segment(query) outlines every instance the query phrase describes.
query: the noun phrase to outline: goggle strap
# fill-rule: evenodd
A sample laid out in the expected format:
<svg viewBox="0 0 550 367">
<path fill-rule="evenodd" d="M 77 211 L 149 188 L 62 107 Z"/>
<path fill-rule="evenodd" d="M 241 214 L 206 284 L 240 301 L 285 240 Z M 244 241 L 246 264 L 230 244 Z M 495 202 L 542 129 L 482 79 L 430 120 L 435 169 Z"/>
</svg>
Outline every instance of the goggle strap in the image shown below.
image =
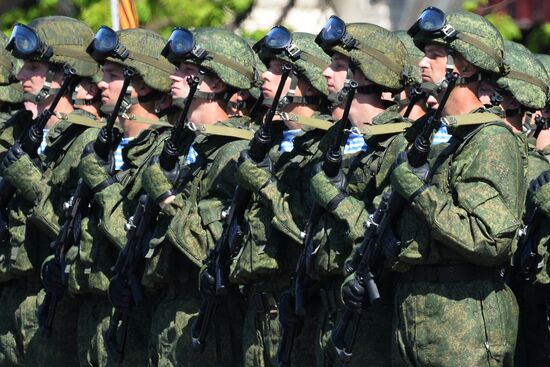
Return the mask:
<svg viewBox="0 0 550 367">
<path fill-rule="evenodd" d="M 357 48 L 363 52 L 369 55 L 377 60 L 396 74 L 401 75 L 403 67 L 399 65 L 389 58 L 382 52 L 361 43 L 358 43 Z"/>
<path fill-rule="evenodd" d="M 322 70 L 324 70 L 328 65 L 319 58 L 305 51 L 301 51 L 301 60 L 313 64 Z"/>
<path fill-rule="evenodd" d="M 166 63 L 166 64 L 159 61 L 160 60 L 150 56 L 135 52 L 130 52 L 128 58 L 148 65 L 161 70 L 169 74 L 173 74 L 175 69 L 172 64 Z"/>
<path fill-rule="evenodd" d="M 458 32 L 459 33 L 455 36 L 459 39 L 474 46 L 487 54 L 496 61 L 499 66 L 503 66 L 504 64 L 503 56 L 495 49 L 491 48 L 484 43 L 475 38 L 468 35 L 462 32 Z"/>
<path fill-rule="evenodd" d="M 217 62 L 226 66 L 234 70 L 243 75 L 253 83 L 255 79 L 255 73 L 251 70 L 248 69 L 228 58 L 220 54 L 211 51 L 207 51 L 208 55 L 212 58 L 212 61 Z"/>
<path fill-rule="evenodd" d="M 68 48 L 66 47 L 56 46 L 52 46 L 52 49 L 55 56 L 64 56 L 77 59 L 82 61 L 86 61 L 92 63 L 94 62 L 88 54 L 80 50 Z"/>
</svg>

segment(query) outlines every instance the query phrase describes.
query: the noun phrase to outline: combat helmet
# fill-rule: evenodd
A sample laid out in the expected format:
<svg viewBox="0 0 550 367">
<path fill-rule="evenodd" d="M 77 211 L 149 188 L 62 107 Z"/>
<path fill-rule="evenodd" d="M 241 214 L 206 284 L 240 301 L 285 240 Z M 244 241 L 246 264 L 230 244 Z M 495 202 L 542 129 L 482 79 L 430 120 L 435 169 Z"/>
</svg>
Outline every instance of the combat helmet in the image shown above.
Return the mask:
<svg viewBox="0 0 550 367">
<path fill-rule="evenodd" d="M 406 85 L 412 85 L 416 84 L 418 85 L 422 83 L 422 73 L 421 69 L 418 65 L 421 60 L 424 56 L 423 51 L 418 48 L 414 43 L 412 38 L 407 32 L 402 30 L 398 30 L 393 32 L 399 39 L 405 47 L 407 54 L 407 62 L 406 66 L 407 70 L 407 76 Z"/>
<path fill-rule="evenodd" d="M 451 71 L 454 66 L 453 54 L 456 52 L 461 54 L 469 63 L 477 67 L 483 73 L 498 77 L 507 74 L 510 66 L 505 62 L 503 38 L 497 29 L 486 19 L 476 14 L 464 11 L 454 12 L 447 14 L 435 7 L 428 7 L 422 13 L 417 21 L 408 31 L 419 49 L 424 49 L 426 44 L 439 44 L 448 48 L 449 52 L 447 69 Z M 465 84 L 482 78 L 481 72 L 469 78 L 459 78 L 457 84 Z"/>
<path fill-rule="evenodd" d="M 5 49 L 8 39 L 3 32 L 0 32 L 0 42 L 3 47 L 0 48 L 0 101 L 11 103 L 19 103 L 23 101 L 23 94 L 21 85 L 16 78 L 17 70 L 20 66 L 21 61 L 15 58 Z"/>
<path fill-rule="evenodd" d="M 547 77 L 550 81 L 550 55 L 542 54 L 536 54 L 535 56 L 544 68 L 546 72 L 547 76 Z M 549 105 L 550 103 L 550 89 L 547 95 L 547 105 Z"/>
<path fill-rule="evenodd" d="M 25 94 L 25 99 L 39 104 L 51 95 L 58 93 L 50 85 L 56 71 L 60 70 L 64 65 L 73 68 L 77 76 L 84 77 L 92 77 L 98 72 L 99 66 L 85 51 L 85 47 L 89 44 L 93 37 L 93 31 L 83 22 L 69 17 L 61 16 L 50 16 L 35 19 L 26 25 L 18 23 L 14 27 L 10 38 L 5 49 L 10 51 L 14 57 L 25 60 L 44 61 L 49 63 L 49 70 L 43 87 L 37 95 Z"/>
<path fill-rule="evenodd" d="M 150 30 L 137 28 L 120 30 L 116 32 L 107 26 L 101 26 L 86 50 L 98 63 L 112 62 L 123 66 L 126 71 L 131 71 L 132 75 L 139 75 L 147 86 L 154 90 L 147 95 L 134 98 L 130 97 L 132 89 L 131 84 L 126 91 L 119 114 L 124 115 L 132 105 L 158 99 L 161 93 L 169 92 L 171 83 L 170 76 L 175 68 L 161 54 L 165 41 L 160 35 Z M 102 110 L 106 112 L 111 106 L 102 106 Z"/>
<path fill-rule="evenodd" d="M 223 81 L 226 86 L 226 90 L 220 93 L 209 93 L 197 90 L 193 98 L 228 101 L 231 95 L 238 90 L 247 90 L 260 85 L 260 75 L 255 62 L 253 51 L 245 40 L 230 31 L 216 28 L 199 28 L 192 31 L 184 28 L 175 28 L 161 53 L 173 64 L 179 67 L 180 63 L 184 62 L 196 65 L 204 72 L 211 72 Z M 205 74 L 201 73 L 199 79 L 203 78 Z"/>
<path fill-rule="evenodd" d="M 507 59 L 510 67 L 510 71 L 507 75 L 500 77 L 497 81 L 497 85 L 500 89 L 512 94 L 512 95 L 521 105 L 530 110 L 541 109 L 546 105 L 549 81 L 548 76 L 543 66 L 531 52 L 523 45 L 510 41 L 504 41 L 504 46 Z"/>
<path fill-rule="evenodd" d="M 330 63 L 330 59 L 326 53 L 315 43 L 315 35 L 302 32 L 296 32 L 292 33 L 282 26 L 275 26 L 259 41 L 253 47 L 264 64 L 268 65 L 269 60 L 273 59 L 277 59 L 292 67 L 291 80 L 290 88 L 286 95 L 282 97 L 279 104 L 281 108 L 291 103 L 321 105 L 325 100 L 328 95 L 328 88 L 326 80 L 323 75 L 323 71 Z M 321 96 L 319 97 L 297 97 L 294 95 L 299 76 L 303 76 Z"/>
</svg>

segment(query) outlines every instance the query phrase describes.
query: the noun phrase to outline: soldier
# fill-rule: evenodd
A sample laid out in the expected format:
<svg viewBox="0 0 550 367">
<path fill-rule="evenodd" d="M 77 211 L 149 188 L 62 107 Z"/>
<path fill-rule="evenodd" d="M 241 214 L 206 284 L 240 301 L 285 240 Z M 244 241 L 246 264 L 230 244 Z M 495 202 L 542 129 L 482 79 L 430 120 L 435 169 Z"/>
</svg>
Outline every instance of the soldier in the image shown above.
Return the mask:
<svg viewBox="0 0 550 367">
<path fill-rule="evenodd" d="M 281 339 L 279 300 L 282 291 L 288 286 L 298 253 L 300 241 L 300 232 L 308 211 L 307 185 L 311 172 L 308 162 L 320 153 L 319 142 L 325 131 L 332 123 L 319 112 L 326 108 L 327 85 L 321 71 L 329 64 L 329 57 L 315 44 L 313 35 L 299 32 L 290 33 L 284 27 L 276 26 L 254 48 L 267 67 L 267 71 L 262 74 L 262 90 L 264 101 L 272 101 L 281 80 L 283 66 L 291 68 L 290 76 L 282 87 L 282 98 L 279 104 L 279 113 L 283 123 L 273 125 L 273 144 L 264 162 L 257 164 L 250 158 L 248 150 L 242 153 L 237 177 L 240 186 L 253 193 L 245 218 L 246 226 L 241 252 L 234 260 L 231 275 L 232 282 L 243 286 L 247 302 L 245 315 L 244 336 L 245 366 L 277 366 L 277 352 Z M 296 360 L 305 365 L 312 365 L 314 361 L 313 347 L 315 326 L 305 326 L 296 345 Z M 274 222 L 280 226 L 272 227 Z"/>
<path fill-rule="evenodd" d="M 153 315 L 149 349 L 149 364 L 157 365 L 242 366 L 242 296 L 235 290 L 229 294 L 226 302 L 220 302 L 214 315 L 210 329 L 213 336 L 200 355 L 192 350 L 191 328 L 201 303 L 201 297 L 197 287 L 199 270 L 210 249 L 214 247 L 222 232 L 222 212 L 228 207 L 235 189 L 235 173 L 238 154 L 244 148 L 253 134 L 248 128 L 251 122 L 248 117 L 229 117 L 226 111 L 229 98 L 237 92 L 248 90 L 259 83 L 253 52 L 246 41 L 229 31 L 221 29 L 199 28 L 191 32 L 182 28 L 175 28 L 163 52 L 177 68 L 173 74 L 171 92 L 174 99 L 186 100 L 190 107 L 183 119 L 187 122 L 185 138 L 176 144 L 183 157 L 172 171 L 165 171 L 162 164 L 164 152 L 152 160 L 144 173 L 143 184 L 149 200 L 160 210 L 157 218 L 153 216 L 152 240 L 146 242 L 148 253 L 142 283 L 147 290 L 162 293 Z M 196 78 L 198 86 L 192 97 L 187 78 Z"/>
<path fill-rule="evenodd" d="M 550 362 L 550 343 L 548 327 L 548 284 L 550 280 L 546 265 L 548 253 L 547 245 L 550 233 L 545 225 L 540 225 L 547 219 L 547 214 L 535 207 L 534 200 L 541 200 L 545 190 L 537 192 L 536 188 L 545 182 L 544 173 L 550 169 L 548 145 L 541 144 L 542 140 L 549 135 L 544 123 L 545 111 L 548 105 L 548 80 L 544 66 L 537 63 L 534 56 L 520 44 L 505 43 L 508 45 L 507 53 L 512 69 L 510 74 L 498 80 L 499 86 L 503 89 L 502 104 L 514 107 L 521 110 L 529 108 L 542 110 L 542 116 L 536 118 L 535 136 L 529 139 L 528 181 L 531 183 L 527 198 L 524 222 L 527 226 L 521 239 L 513 262 L 512 283 L 520 308 L 518 340 L 515 358 L 515 365 L 536 366 L 547 366 Z M 514 119 L 516 129 L 520 129 L 522 125 L 521 113 L 514 113 L 508 109 L 507 120 Z M 541 264 L 531 263 L 531 258 L 536 262 Z"/>
<path fill-rule="evenodd" d="M 171 101 L 169 94 L 170 86 L 170 77 L 173 67 L 161 54 L 165 41 L 161 36 L 152 31 L 141 29 L 128 29 L 115 32 L 103 26 L 96 34 L 94 42 L 90 43 L 89 52 L 103 65 L 104 77 L 98 85 L 102 92 L 102 111 L 117 114 L 126 142 L 117 147 L 123 160 L 120 171 L 112 172 L 115 157 L 111 155 L 106 161 L 96 153 L 93 143 L 88 145 L 83 154 L 79 169 L 82 180 L 93 190 L 93 200 L 87 217 L 82 220 L 80 244 L 69 251 L 66 261 L 70 267 L 68 284 L 70 293 L 80 300 L 79 320 L 78 324 L 79 360 L 81 366 L 98 366 L 113 365 L 116 361 L 107 353 L 103 334 L 108 326 L 112 307 L 106 295 L 118 251 L 126 245 L 124 225 L 135 210 L 139 196 L 142 192 L 141 178 L 147 163 L 154 154 L 162 149 L 162 142 L 169 132 L 169 123 L 158 119 L 168 111 Z M 148 357 L 148 334 L 150 327 L 150 318 L 154 302 L 142 306 L 131 318 L 126 345 L 124 365 L 142 364 Z M 120 94 L 124 95 L 123 108 L 119 111 L 113 111 Z M 98 47 L 110 40 L 114 40 L 112 49 L 102 49 Z M 124 78 L 130 78 L 130 84 L 127 90 L 123 90 Z M 173 122 L 174 116 L 169 114 L 168 119 Z"/>
<path fill-rule="evenodd" d="M 351 76 L 359 85 L 349 115 L 352 127 L 365 133 L 366 150 L 353 153 L 344 150 L 342 170 L 336 179 L 331 179 L 322 171 L 313 176 L 311 183 L 312 198 L 327 211 L 316 230 L 313 248 L 320 248 L 313 260 L 314 265 L 308 275 L 317 280 L 323 307 L 319 324 L 323 325 L 319 333 L 321 337 L 319 343 L 323 349 L 317 361 L 318 366 L 338 365 L 333 345 L 329 338 L 340 311 L 339 294 L 344 272 L 344 262 L 361 241 L 364 233 L 363 223 L 373 211 L 379 196 L 388 185 L 390 169 L 398 153 L 405 148 L 407 141 L 402 133 L 409 125 L 400 115 L 396 105 L 385 108 L 382 98 L 382 92 L 400 93 L 412 76 L 407 51 L 396 35 L 376 25 L 364 23 L 354 23 L 343 27 L 331 26 L 329 21 L 319 36 L 326 52 L 332 54 L 332 63 L 324 73 L 328 80 L 329 90 L 339 87 L 337 74 L 349 68 L 354 71 Z M 370 309 L 367 317 L 362 318 L 358 341 L 362 347 L 356 348 L 351 364 L 358 365 L 388 366 L 390 361 L 389 348 L 391 337 L 391 301 Z M 343 299 L 347 306 L 358 312 L 362 308 L 353 306 L 355 301 L 344 293 Z M 328 132 L 323 140 L 330 141 L 341 126 L 337 125 Z M 343 33 L 336 36 L 330 33 L 330 29 L 344 29 Z"/>
<path fill-rule="evenodd" d="M 17 189 L 16 195 L 9 203 L 9 245 L 2 248 L 2 278 L 5 283 L 2 295 L 2 301 L 5 311 L 2 321 L 3 328 L 2 355 L 5 364 L 18 364 L 41 365 L 48 363 L 76 364 L 76 306 L 74 302 L 63 302 L 58 306 L 67 316 L 66 321 L 55 324 L 59 332 L 47 339 L 38 333 L 37 307 L 44 293 L 37 294 L 40 287 L 39 266 L 50 251 L 49 242 L 56 238 L 64 218 L 62 203 L 66 201 L 76 186 L 78 158 L 85 145 L 94 138 L 94 131 L 86 126 L 72 124 L 69 120 L 74 115 L 93 123 L 82 110 L 74 110 L 71 99 L 72 90 L 82 78 L 91 77 L 98 72 L 98 65 L 84 51 L 93 36 L 91 29 L 82 22 L 66 17 L 46 17 L 33 20 L 28 25 L 16 24 L 7 47 L 15 57 L 23 59 L 23 65 L 17 77 L 22 81 L 27 106 L 36 115 L 49 108 L 65 80 L 64 66 L 71 67 L 76 76 L 60 99 L 55 109 L 56 113 L 47 120 L 46 128 L 50 129 L 47 135 L 47 146 L 43 155 L 37 156 L 35 152 L 28 153 L 22 150 L 20 143 L 13 145 L 4 158 L 1 169 L 4 178 Z M 17 128 L 31 125 L 31 121 L 18 121 Z"/>
<path fill-rule="evenodd" d="M 413 171 L 405 156 L 401 157 L 391 175 L 391 188 L 408 202 L 394 226 L 402 244 L 394 267 L 400 274 L 396 288 L 394 324 L 394 353 L 396 365 L 512 365 L 516 340 L 518 311 L 516 300 L 500 275 L 499 268 L 508 263 L 520 223 L 526 189 L 526 151 L 508 126 L 492 114 L 482 115 L 484 108 L 477 95 L 480 80 L 486 75 L 504 75 L 508 70 L 503 58 L 504 50 L 502 37 L 490 23 L 474 13 L 457 12 L 446 15 L 438 9 L 430 7 L 425 10 L 409 32 L 426 55 L 419 64 L 423 71 L 423 80 L 442 85 L 446 72 L 458 72 L 459 79 L 443 108 L 443 116 L 455 116 L 457 121 L 466 116 L 466 120 L 479 119 L 472 125 L 454 127 L 450 132 L 453 136 L 446 149 L 434 151 L 429 163 Z"/>
<path fill-rule="evenodd" d="M 550 131 L 548 123 L 550 116 L 550 105 L 548 102 L 545 107 L 540 111 L 540 118 L 541 128 L 539 134 L 537 138 L 536 147 L 539 149 L 544 151 L 546 156 L 550 156 L 550 151 L 548 151 L 549 148 L 547 148 L 550 143 Z M 550 79 L 550 55 L 539 54 L 535 56 L 541 63 L 545 69 Z"/>
</svg>

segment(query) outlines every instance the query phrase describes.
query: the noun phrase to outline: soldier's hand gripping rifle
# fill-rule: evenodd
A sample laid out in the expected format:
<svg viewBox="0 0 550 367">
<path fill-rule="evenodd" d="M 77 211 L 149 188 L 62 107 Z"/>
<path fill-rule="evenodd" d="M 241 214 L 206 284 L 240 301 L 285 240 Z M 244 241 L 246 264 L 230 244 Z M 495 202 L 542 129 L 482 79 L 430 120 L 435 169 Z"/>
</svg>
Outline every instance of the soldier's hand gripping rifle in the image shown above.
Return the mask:
<svg viewBox="0 0 550 367">
<path fill-rule="evenodd" d="M 347 265 L 346 272 L 353 273 L 355 270 L 355 280 L 365 288 L 366 292 L 363 304 L 367 305 L 376 303 L 380 298 L 377 282 L 387 262 L 395 257 L 400 249 L 398 243 L 387 249 L 382 248 L 381 241 L 386 231 L 399 215 L 406 203 L 405 199 L 395 192 L 383 194 L 380 205 L 367 221 L 364 239 L 354 254 L 351 263 Z M 426 163 L 431 147 L 431 137 L 439 128 L 441 124 L 441 117 L 445 103 L 456 83 L 459 74 L 448 72 L 446 78 L 448 85 L 436 111 L 428 118 L 425 128 L 416 138 L 414 144 L 407 153 L 408 162 L 414 168 L 420 167 Z M 345 363 L 351 360 L 354 345 L 360 323 L 361 315 L 346 307 L 339 321 L 331 334 L 331 339 L 340 360 Z M 346 335 L 350 322 L 353 326 L 350 340 L 346 342 Z"/>
<path fill-rule="evenodd" d="M 74 83 L 76 77 L 76 73 L 75 69 L 65 65 L 64 72 L 65 78 L 57 94 L 55 95 L 49 108 L 43 111 L 35 120 L 23 136 L 21 140 L 15 143 L 20 145 L 21 150 L 33 159 L 38 158 L 38 150 L 42 142 L 44 133 L 43 131 L 50 118 L 55 114 L 55 110 L 60 100 Z M 0 180 L 0 245 L 6 243 L 9 238 L 8 230 L 7 207 L 9 202 L 13 197 L 17 189 L 3 177 Z"/>
<path fill-rule="evenodd" d="M 282 367 L 290 366 L 291 356 L 295 338 L 298 336 L 303 318 L 306 313 L 306 304 L 305 299 L 308 292 L 306 288 L 310 285 L 312 281 L 309 277 L 308 274 L 313 265 L 316 254 L 319 248 L 315 248 L 313 240 L 316 228 L 325 210 L 320 204 L 314 203 L 311 209 L 308 219 L 303 242 L 303 249 L 298 260 L 291 287 L 295 315 L 301 320 L 298 322 L 290 322 L 285 325 L 282 324 L 282 336 L 280 345 L 277 353 L 278 365 Z M 333 143 L 327 151 L 322 165 L 322 169 L 326 176 L 330 178 L 336 177 L 340 171 L 342 160 L 342 146 L 346 141 L 349 134 L 350 124 L 348 117 L 351 106 L 357 87 L 357 83 L 351 79 L 348 87 L 349 91 L 346 97 L 346 103 L 344 107 L 343 115 L 340 121 L 341 127 Z"/>
<path fill-rule="evenodd" d="M 542 130 L 546 130 L 550 128 L 550 124 L 548 119 L 541 116 L 542 115 L 537 115 L 535 118 L 535 124 L 536 128 L 534 133 L 533 136 L 536 140 L 540 134 Z"/>
<path fill-rule="evenodd" d="M 55 256 L 54 261 L 58 264 L 53 264 L 50 266 L 58 266 L 61 272 L 61 282 L 66 288 L 68 280 L 68 270 L 65 259 L 67 253 L 71 247 L 78 245 L 80 240 L 81 228 L 80 229 L 81 221 L 87 214 L 87 210 L 93 197 L 93 192 L 81 179 L 78 183 L 76 190 L 68 202 L 64 204 L 66 215 L 66 219 L 54 244 Z M 129 68 L 124 68 L 124 79 L 122 87 L 112 112 L 110 114 L 105 125 L 101 129 L 95 142 L 93 148 L 95 152 L 102 160 L 107 161 L 120 142 L 121 134 L 114 126 L 126 92 L 134 75 L 134 71 Z M 41 332 L 45 335 L 50 335 L 57 304 L 62 295 L 61 292 L 54 292 L 47 290 L 43 302 L 39 308 L 39 323 Z"/>
<path fill-rule="evenodd" d="M 205 262 L 207 272 L 215 278 L 215 293 L 204 298 L 200 307 L 198 315 L 192 326 L 192 346 L 195 351 L 202 352 L 204 349 L 209 326 L 220 296 L 224 296 L 228 294 L 229 270 L 232 258 L 239 250 L 243 235 L 244 215 L 253 193 L 237 185 L 229 211 L 225 216 L 223 232 L 215 247 L 209 254 Z M 273 119 L 276 114 L 283 87 L 292 69 L 287 65 L 283 63 L 281 79 L 272 103 L 266 114 L 264 122 L 256 132 L 249 146 L 249 155 L 254 162 L 258 163 L 263 161 L 271 148 L 272 136 L 271 128 Z"/>
<path fill-rule="evenodd" d="M 121 289 L 127 289 L 131 291 L 132 306 L 126 309 L 115 309 L 110 319 L 108 328 L 104 333 L 104 341 L 107 352 L 116 362 L 121 363 L 124 359 L 124 353 L 126 338 L 128 330 L 129 313 L 133 307 L 138 307 L 144 299 L 143 291 L 141 287 L 141 281 L 146 261 L 146 255 L 160 209 L 159 205 L 150 196 L 143 194 L 140 198 L 136 210 L 125 227 L 127 231 L 127 244 L 120 253 L 114 268 L 114 275 L 109 286 L 109 293 L 111 298 L 113 293 Z M 187 116 L 194 96 L 200 82 L 200 78 L 196 76 L 187 78 L 190 89 L 181 115 L 172 129 L 170 137 L 165 141 L 159 160 L 160 166 L 166 171 L 171 171 L 175 169 L 180 156 L 184 154 L 182 142 L 187 141 L 194 136 L 194 132 L 187 128 Z"/>
</svg>

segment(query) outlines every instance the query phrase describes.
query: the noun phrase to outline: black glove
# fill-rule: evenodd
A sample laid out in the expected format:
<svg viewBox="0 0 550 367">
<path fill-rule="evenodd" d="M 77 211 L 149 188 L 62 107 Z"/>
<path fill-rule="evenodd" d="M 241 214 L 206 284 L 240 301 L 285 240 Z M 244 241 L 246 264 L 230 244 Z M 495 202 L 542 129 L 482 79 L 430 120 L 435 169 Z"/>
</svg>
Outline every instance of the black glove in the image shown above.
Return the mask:
<svg viewBox="0 0 550 367">
<path fill-rule="evenodd" d="M 199 279 L 199 290 L 204 299 L 216 295 L 216 285 L 215 276 L 211 274 L 211 269 L 208 265 L 204 265 L 200 270 Z"/>
<path fill-rule="evenodd" d="M 26 154 L 19 143 L 16 143 L 10 147 L 6 153 L 3 160 L 0 164 L 0 173 L 3 172 L 9 167 L 23 156 L 26 155 Z"/>
<path fill-rule="evenodd" d="M 41 271 L 42 283 L 46 291 L 51 293 L 59 298 L 62 296 L 67 286 L 63 283 L 62 274 L 62 270 L 58 261 L 53 258 L 49 260 L 45 261 L 42 267 Z"/>
<path fill-rule="evenodd" d="M 128 311 L 134 307 L 134 302 L 131 289 L 128 283 L 118 276 L 114 276 L 111 280 L 109 284 L 108 293 L 108 297 L 112 305 L 117 309 L 121 311 Z"/>
<path fill-rule="evenodd" d="M 419 167 L 412 167 L 408 161 L 408 156 L 407 152 L 403 151 L 398 156 L 396 160 L 394 168 L 405 162 L 409 165 L 409 170 L 415 174 L 418 178 L 425 182 L 427 180 L 430 169 L 430 167 L 428 163 L 427 162 L 422 165 Z"/>
<path fill-rule="evenodd" d="M 338 189 L 342 192 L 346 192 L 345 191 L 347 184 L 347 182 L 346 177 L 341 169 L 339 169 L 337 174 L 333 177 L 329 177 L 325 174 L 326 178 L 332 185 L 333 186 Z M 323 170 L 323 166 L 324 162 L 320 161 L 321 162 L 316 163 L 313 169 L 313 172 L 312 177 Z"/>
<path fill-rule="evenodd" d="M 356 313 L 360 313 L 364 306 L 365 294 L 366 290 L 363 284 L 352 274 L 347 278 L 342 287 L 342 298 L 343 302 L 348 309 Z"/>
<path fill-rule="evenodd" d="M 549 183 L 550 181 L 550 170 L 548 170 L 543 172 L 537 177 L 530 182 L 528 193 L 528 196 L 531 196 L 543 186 Z"/>
</svg>

